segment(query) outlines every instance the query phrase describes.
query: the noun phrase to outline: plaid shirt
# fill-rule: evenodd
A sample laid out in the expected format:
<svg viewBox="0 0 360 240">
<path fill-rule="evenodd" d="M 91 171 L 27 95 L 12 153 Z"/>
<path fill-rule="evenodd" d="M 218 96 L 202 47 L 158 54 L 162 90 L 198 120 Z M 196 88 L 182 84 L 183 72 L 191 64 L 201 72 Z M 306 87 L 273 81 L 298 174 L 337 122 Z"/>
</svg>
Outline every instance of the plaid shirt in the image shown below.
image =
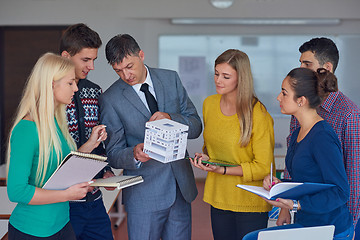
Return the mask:
<svg viewBox="0 0 360 240">
<path fill-rule="evenodd" d="M 341 92 L 332 92 L 321 105 L 318 110 L 318 114 L 331 125 L 338 136 L 342 146 L 344 164 L 350 186 L 350 199 L 347 203 L 355 226 L 360 216 L 360 111 L 359 107 Z M 287 139 L 287 143 L 289 144 L 292 133 L 301 126 L 293 115 L 290 124 L 290 133 Z M 285 178 L 290 178 L 288 171 L 285 168 Z"/>
</svg>

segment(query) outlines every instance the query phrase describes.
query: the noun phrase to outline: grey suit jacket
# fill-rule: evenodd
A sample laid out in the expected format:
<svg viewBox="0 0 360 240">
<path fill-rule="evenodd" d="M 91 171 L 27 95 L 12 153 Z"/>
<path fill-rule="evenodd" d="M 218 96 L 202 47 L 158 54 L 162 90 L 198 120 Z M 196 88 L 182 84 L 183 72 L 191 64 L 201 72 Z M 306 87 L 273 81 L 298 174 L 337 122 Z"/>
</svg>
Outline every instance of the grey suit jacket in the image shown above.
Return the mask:
<svg viewBox="0 0 360 240">
<path fill-rule="evenodd" d="M 180 160 L 165 164 L 152 159 L 142 164 L 141 167 L 137 168 L 134 160 L 133 149 L 135 145 L 144 142 L 145 128 L 145 123 L 150 119 L 151 115 L 133 88 L 121 79 L 119 79 L 102 94 L 99 99 L 100 111 L 100 121 L 107 126 L 108 139 L 106 141 L 106 151 L 110 165 L 115 168 L 124 168 L 124 175 L 141 175 L 144 179 L 143 183 L 123 189 L 123 201 L 125 205 L 126 211 L 141 212 L 151 212 L 165 209 L 171 206 L 175 200 L 176 194 L 176 181 L 186 202 L 190 202 L 194 200 L 197 194 L 193 171 L 189 160 Z M 169 114 L 173 120 L 189 126 L 188 135 L 189 139 L 197 138 L 200 134 L 202 130 L 201 120 L 195 108 L 181 82 L 177 73 L 169 70 L 150 68 L 148 67 L 156 95 L 159 111 L 164 112 Z"/>
</svg>

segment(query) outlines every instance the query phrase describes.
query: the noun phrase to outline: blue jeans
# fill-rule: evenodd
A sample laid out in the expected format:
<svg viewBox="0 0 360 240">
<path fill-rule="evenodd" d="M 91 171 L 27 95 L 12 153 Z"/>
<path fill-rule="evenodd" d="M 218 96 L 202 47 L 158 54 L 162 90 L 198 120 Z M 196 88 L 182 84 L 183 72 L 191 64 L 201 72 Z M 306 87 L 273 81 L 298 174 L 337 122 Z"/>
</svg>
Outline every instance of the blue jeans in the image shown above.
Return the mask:
<svg viewBox="0 0 360 240">
<path fill-rule="evenodd" d="M 259 232 L 264 231 L 274 230 L 289 229 L 300 228 L 305 227 L 297 223 L 293 224 L 278 226 L 254 231 L 244 236 L 243 240 L 257 240 Z M 353 225 L 345 231 L 334 236 L 333 240 L 352 240 L 354 233 L 354 227 Z"/>
<path fill-rule="evenodd" d="M 110 218 L 105 209 L 102 198 L 94 201 L 86 202 L 70 202 L 70 221 L 75 232 L 77 240 L 113 240 Z"/>
</svg>

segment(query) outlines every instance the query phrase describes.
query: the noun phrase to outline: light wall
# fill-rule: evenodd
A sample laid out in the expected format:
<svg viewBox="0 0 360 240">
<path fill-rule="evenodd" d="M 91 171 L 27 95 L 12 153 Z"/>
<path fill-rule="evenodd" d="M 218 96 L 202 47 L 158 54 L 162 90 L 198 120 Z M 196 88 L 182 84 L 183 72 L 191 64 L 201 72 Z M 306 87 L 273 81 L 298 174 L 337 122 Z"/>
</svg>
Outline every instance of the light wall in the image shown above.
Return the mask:
<svg viewBox="0 0 360 240">
<path fill-rule="evenodd" d="M 89 74 L 89 79 L 97 83 L 105 90 L 116 80 L 117 76 L 105 60 L 104 47 L 111 37 L 119 33 L 128 33 L 135 37 L 145 53 L 145 63 L 152 67 L 158 67 L 158 37 L 163 34 L 171 35 L 200 34 L 224 35 L 245 34 L 269 35 L 280 34 L 302 35 L 309 34 L 318 36 L 332 34 L 360 34 L 360 1 L 354 0 L 234 0 L 234 4 L 228 9 L 217 9 L 211 6 L 209 0 L 92 0 L 0 0 L 0 26 L 49 25 L 64 25 L 82 22 L 87 24 L 93 29 L 99 33 L 103 41 L 103 45 L 99 50 L 98 59 L 95 66 L 96 69 Z M 330 26 L 311 25 L 305 26 L 278 26 L 264 25 L 260 26 L 238 25 L 175 25 L 171 24 L 170 18 L 281 18 L 336 18 L 341 20 L 340 25 Z M 287 132 L 277 132 L 277 136 L 286 136 Z M 200 172 L 196 172 L 197 176 L 203 177 Z M 202 145 L 199 139 L 197 148 Z M 279 127 L 275 123 L 275 131 Z M 359 68 L 355 65 L 354 70 Z"/>
<path fill-rule="evenodd" d="M 100 0 L 0 0 L 0 26 L 35 25 L 63 25 L 84 22 L 99 33 L 105 45 L 110 38 L 119 33 L 129 33 L 136 38 L 145 53 L 145 61 L 149 66 L 158 67 L 158 37 L 162 34 L 282 34 L 360 34 L 360 1 L 356 0 L 253 0 L 234 0 L 234 4 L 228 9 L 217 9 L 211 6 L 209 0 Z M 222 25 L 208 25 L 204 26 L 196 25 L 174 25 L 170 23 L 170 18 L 186 18 L 194 18 L 337 18 L 341 19 L 341 24 L 334 26 L 264 26 Z M 104 51 L 104 45 L 99 49 L 99 55 L 96 65 L 96 69 L 90 73 L 89 78 L 98 83 L 105 89 L 117 78 L 105 60 Z"/>
</svg>

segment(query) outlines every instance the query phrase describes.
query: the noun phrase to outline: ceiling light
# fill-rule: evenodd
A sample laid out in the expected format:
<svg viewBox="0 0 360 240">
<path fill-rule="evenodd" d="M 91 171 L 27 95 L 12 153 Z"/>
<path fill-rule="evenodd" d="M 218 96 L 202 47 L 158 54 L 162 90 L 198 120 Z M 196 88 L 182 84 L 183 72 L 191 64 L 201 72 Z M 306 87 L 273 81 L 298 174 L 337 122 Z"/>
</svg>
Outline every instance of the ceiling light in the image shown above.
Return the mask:
<svg viewBox="0 0 360 240">
<path fill-rule="evenodd" d="M 210 0 L 210 2 L 212 5 L 213 6 L 217 8 L 222 9 L 228 8 L 233 4 L 234 0 Z"/>
<path fill-rule="evenodd" d="M 227 24 L 250 25 L 337 25 L 341 23 L 340 19 L 249 19 L 227 18 L 176 18 L 171 20 L 172 24 Z"/>
</svg>

